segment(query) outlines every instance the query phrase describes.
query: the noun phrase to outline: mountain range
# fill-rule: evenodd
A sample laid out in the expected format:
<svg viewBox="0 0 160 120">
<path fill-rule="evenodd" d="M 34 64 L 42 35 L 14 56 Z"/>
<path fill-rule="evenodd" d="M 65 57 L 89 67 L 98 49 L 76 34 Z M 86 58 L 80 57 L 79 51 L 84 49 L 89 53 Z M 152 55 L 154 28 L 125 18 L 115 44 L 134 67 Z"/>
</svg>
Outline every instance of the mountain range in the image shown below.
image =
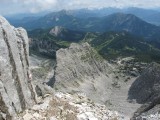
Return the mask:
<svg viewBox="0 0 160 120">
<path fill-rule="evenodd" d="M 0 42 L 0 67 L 0 120 L 10 120 L 14 119 L 18 120 L 22 119 L 26 120 L 31 119 L 55 119 L 59 120 L 63 119 L 70 120 L 87 120 L 91 119 L 104 120 L 108 119 L 113 120 L 140 120 L 144 119 L 149 120 L 153 120 L 160 119 L 159 109 L 160 93 L 160 64 L 160 44 L 159 35 L 160 29 L 158 26 L 151 24 L 132 14 L 117 13 L 113 13 L 109 15 L 105 15 L 105 9 L 98 17 L 96 14 L 98 10 L 91 14 L 87 11 L 83 19 L 83 11 L 76 12 L 63 10 L 63 11 L 51 13 L 41 17 L 33 17 L 25 18 L 20 22 L 16 21 L 16 24 L 21 26 L 28 27 L 28 35 L 24 29 L 12 27 L 5 18 L 0 17 Z M 107 107 L 111 111 L 106 110 Z"/>
<path fill-rule="evenodd" d="M 113 59 L 118 57 L 133 56 L 138 60 L 143 61 L 150 61 L 155 60 L 156 62 L 159 58 L 160 60 L 160 50 L 155 46 L 144 40 L 143 38 L 134 36 L 127 32 L 105 32 L 107 33 L 100 34 L 92 33 L 88 33 L 85 37 L 83 41 L 86 42 L 90 43 L 104 58 L 109 59 Z"/>
<path fill-rule="evenodd" d="M 136 16 L 132 14 L 116 13 L 111 14 L 106 16 L 101 15 L 101 17 L 94 15 L 87 15 L 88 14 L 86 11 L 86 18 L 79 13 L 81 12 L 78 12 L 79 14 L 77 14 L 71 11 L 62 10 L 62 11 L 50 13 L 42 17 L 38 17 L 38 18 L 33 17 L 25 18 L 20 21 L 15 21 L 17 22 L 12 21 L 11 23 L 16 27 L 21 26 L 29 30 L 38 29 L 40 28 L 45 29 L 51 28 L 55 26 L 61 26 L 74 31 L 93 32 L 98 32 L 117 31 L 126 31 L 134 35 L 138 36 L 143 37 L 148 40 L 150 40 L 159 41 L 160 37 L 159 33 L 160 31 L 160 27 L 149 23 Z M 131 9 L 133 11 L 137 11 L 135 9 Z M 140 12 L 138 16 L 141 16 Z M 87 17 L 87 16 L 91 16 L 89 17 Z"/>
<path fill-rule="evenodd" d="M 121 13 L 127 14 L 131 14 L 135 15 L 140 18 L 143 19 L 143 20 L 156 25 L 160 25 L 160 19 L 159 14 L 160 16 L 160 11 L 157 9 L 146 9 L 133 7 L 125 8 L 116 8 L 108 7 L 110 8 L 94 9 L 85 9 L 69 10 L 63 10 L 61 11 L 66 11 L 68 14 L 73 16 L 79 18 L 83 19 L 91 17 L 102 17 L 112 14 L 120 12 Z M 17 20 L 20 24 L 23 18 L 31 17 L 35 17 L 36 15 L 37 19 L 50 13 L 52 13 L 48 11 L 43 11 L 45 12 L 36 13 L 32 14 L 34 13 L 27 13 L 11 15 L 5 16 L 9 21 L 13 23 Z M 59 13 L 57 12 L 53 12 L 54 13 Z"/>
</svg>

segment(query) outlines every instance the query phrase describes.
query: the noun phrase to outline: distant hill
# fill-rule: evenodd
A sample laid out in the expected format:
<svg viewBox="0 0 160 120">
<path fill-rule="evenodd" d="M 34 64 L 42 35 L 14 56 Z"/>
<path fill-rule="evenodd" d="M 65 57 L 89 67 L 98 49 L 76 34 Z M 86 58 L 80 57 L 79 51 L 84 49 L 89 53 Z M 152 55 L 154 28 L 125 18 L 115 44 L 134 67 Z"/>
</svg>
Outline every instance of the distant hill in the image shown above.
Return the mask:
<svg viewBox="0 0 160 120">
<path fill-rule="evenodd" d="M 133 14 L 147 22 L 152 24 L 159 25 L 160 25 L 160 19 L 159 15 L 160 17 L 160 12 L 155 10 L 150 9 L 146 9 L 131 7 L 133 8 L 129 8 L 122 11 L 124 13 Z"/>
<path fill-rule="evenodd" d="M 57 26 L 55 26 L 55 27 L 51 29 L 49 33 L 54 36 L 65 41 L 76 42 L 78 42 L 83 39 L 86 33 L 85 32 L 70 30 L 63 27 Z"/>
<path fill-rule="evenodd" d="M 160 25 L 160 12 L 158 10 L 146 9 L 133 7 L 120 9 L 119 8 L 115 8 L 109 7 L 110 8 L 95 9 L 91 10 L 87 9 L 73 10 L 69 11 L 69 13 L 76 17 L 81 18 L 97 17 L 102 17 L 107 16 L 111 14 L 118 13 L 118 12 L 126 14 L 132 14 L 136 16 L 149 23 L 157 25 Z"/>
<path fill-rule="evenodd" d="M 69 46 L 71 42 L 77 42 L 81 41 L 84 37 L 86 33 L 85 32 L 77 31 L 70 30 L 63 27 L 57 26 L 51 29 L 37 29 L 30 31 L 28 31 L 28 34 L 31 40 L 30 43 L 30 52 L 35 54 L 44 55 L 50 57 L 55 58 L 55 54 L 56 50 L 60 49 L 61 48 L 65 48 Z"/>
<path fill-rule="evenodd" d="M 87 42 L 91 44 L 92 46 L 96 48 L 97 51 L 104 57 L 108 59 L 113 59 L 118 57 L 133 56 L 138 60 L 147 62 L 154 61 L 160 61 L 160 49 L 157 48 L 147 42 L 142 38 L 138 37 L 136 37 L 126 32 L 108 32 L 106 33 L 101 34 L 89 33 L 87 34 L 84 39 L 83 42 Z"/>
<path fill-rule="evenodd" d="M 29 30 L 31 30 L 39 28 L 50 28 L 56 26 L 61 26 L 69 28 L 72 28 L 79 24 L 78 22 L 79 20 L 73 16 L 67 13 L 68 12 L 64 10 L 62 11 L 50 13 L 42 17 L 41 17 L 38 19 L 28 22 L 24 24 L 21 22 L 20 21 L 19 26 L 22 26 Z"/>
<path fill-rule="evenodd" d="M 86 19 L 84 23 L 81 27 L 80 30 L 95 32 L 99 32 L 116 31 L 125 31 L 137 36 L 144 37 L 146 39 L 150 40 L 159 41 L 160 39 L 160 34 L 159 36 L 160 31 L 160 27 L 156 26 L 146 22 L 139 18 L 134 15 L 130 14 L 116 13 L 100 18 L 90 18 Z"/>
<path fill-rule="evenodd" d="M 159 43 L 153 41 L 151 42 L 144 39 L 131 34 L 125 31 L 119 32 L 111 32 L 99 33 L 89 32 L 87 33 L 79 31 L 73 31 L 65 28 L 63 27 L 57 26 L 51 29 L 38 29 L 31 31 L 28 32 L 29 36 L 32 40 L 30 49 L 34 52 L 42 54 L 47 54 L 47 56 L 55 57 L 55 51 L 61 48 L 63 48 L 67 47 L 73 42 L 87 42 L 99 52 L 104 58 L 109 59 L 115 59 L 119 57 L 134 56 L 138 60 L 147 62 L 156 61 L 160 62 L 160 49 L 158 45 Z"/>
<path fill-rule="evenodd" d="M 55 39 L 57 41 L 75 42 L 78 42 L 82 40 L 85 36 L 86 32 L 80 31 L 71 30 L 60 26 L 56 26 L 50 29 L 37 29 L 29 31 L 28 30 L 29 37 L 33 38 L 42 39 L 50 39 L 54 40 Z"/>
<path fill-rule="evenodd" d="M 126 31 L 131 33 L 132 34 L 139 36 L 144 37 L 148 39 L 156 39 L 157 36 L 159 38 L 160 27 L 158 27 L 154 25 L 148 23 L 142 20 L 134 15 L 130 14 L 116 13 L 102 18 L 99 20 L 94 21 L 92 24 L 89 25 L 92 26 L 88 28 L 88 30 L 105 32 L 106 31 Z"/>
</svg>

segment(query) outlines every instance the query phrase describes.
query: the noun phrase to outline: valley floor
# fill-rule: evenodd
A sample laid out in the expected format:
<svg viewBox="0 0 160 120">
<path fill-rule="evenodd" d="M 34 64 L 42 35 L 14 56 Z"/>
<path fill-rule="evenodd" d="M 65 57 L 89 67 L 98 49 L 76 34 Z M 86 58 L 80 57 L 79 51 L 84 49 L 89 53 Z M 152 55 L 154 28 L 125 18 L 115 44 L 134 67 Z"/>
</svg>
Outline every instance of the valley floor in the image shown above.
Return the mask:
<svg viewBox="0 0 160 120">
<path fill-rule="evenodd" d="M 130 118 L 132 117 L 134 112 L 142 105 L 140 104 L 139 104 L 133 101 L 132 102 L 128 100 L 127 101 L 128 96 L 128 92 L 131 85 L 135 80 L 135 78 L 130 79 L 128 82 L 124 83 L 121 83 L 121 87 L 119 88 L 115 88 L 112 92 L 111 96 L 110 97 L 110 105 L 107 105 L 107 106 L 109 109 L 117 111 L 125 116 L 129 117 Z"/>
</svg>

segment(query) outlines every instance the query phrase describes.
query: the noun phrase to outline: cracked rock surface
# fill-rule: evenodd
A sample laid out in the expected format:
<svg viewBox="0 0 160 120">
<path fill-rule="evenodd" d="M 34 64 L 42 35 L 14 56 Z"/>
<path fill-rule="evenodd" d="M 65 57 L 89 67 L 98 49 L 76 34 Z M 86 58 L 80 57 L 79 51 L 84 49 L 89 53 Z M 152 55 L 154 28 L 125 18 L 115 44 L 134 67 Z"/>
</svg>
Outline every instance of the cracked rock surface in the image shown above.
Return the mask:
<svg viewBox="0 0 160 120">
<path fill-rule="evenodd" d="M 39 99 L 39 104 L 33 106 L 32 108 L 25 111 L 16 118 L 16 120 L 130 120 L 126 118 L 125 118 L 117 112 L 108 110 L 104 105 L 101 105 L 93 102 L 89 99 L 83 94 L 73 94 L 75 95 L 60 93 L 55 93 L 55 95 L 54 96 L 50 95 L 45 95 L 47 96 L 43 99 Z"/>
<path fill-rule="evenodd" d="M 29 54 L 28 37 L 26 31 L 22 28 L 15 28 L 8 23 L 5 18 L 1 17 L 0 18 L 0 116 L 1 118 L 9 120 L 18 113 L 31 106 L 35 103 L 35 96 L 34 91 L 32 85 L 30 81 L 30 76 L 29 63 L 28 58 Z"/>
<path fill-rule="evenodd" d="M 97 102 L 102 103 L 104 103 L 111 93 L 112 76 L 108 76 L 109 71 L 112 69 L 107 62 L 87 43 L 80 44 L 72 43 L 70 47 L 66 49 L 61 49 L 57 51 L 56 55 L 57 59 L 57 63 L 55 71 L 55 81 L 54 88 L 64 92 L 69 92 L 73 93 L 76 92 L 81 92 L 86 93 L 89 98 L 91 98 Z"/>
</svg>

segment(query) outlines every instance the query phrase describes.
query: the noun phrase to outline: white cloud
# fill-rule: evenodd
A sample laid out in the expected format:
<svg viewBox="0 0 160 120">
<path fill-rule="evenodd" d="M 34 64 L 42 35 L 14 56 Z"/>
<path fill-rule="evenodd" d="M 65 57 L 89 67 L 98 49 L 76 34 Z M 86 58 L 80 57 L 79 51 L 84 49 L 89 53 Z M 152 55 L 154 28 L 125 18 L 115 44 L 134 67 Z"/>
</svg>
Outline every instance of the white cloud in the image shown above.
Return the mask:
<svg viewBox="0 0 160 120">
<path fill-rule="evenodd" d="M 36 1 L 30 0 L 31 1 L 27 3 L 28 7 L 30 4 L 32 7 L 30 9 L 31 12 L 37 12 L 50 9 L 53 7 L 57 7 L 55 6 L 59 3 L 58 2 L 57 0 L 34 0 Z"/>
<path fill-rule="evenodd" d="M 88 8 L 94 8 L 111 7 L 138 7 L 149 8 L 160 7 L 160 0 L 0 0 L 0 14 L 16 13 L 21 12 L 38 12 L 46 10 L 54 10 L 67 9 L 71 9 Z"/>
<path fill-rule="evenodd" d="M 25 7 L 28 11 L 33 12 L 37 12 L 45 10 L 50 9 L 53 7 L 54 7 L 58 4 L 58 0 L 12 0 L 13 2 L 13 3 L 17 4 L 21 4 L 21 6 Z"/>
</svg>

